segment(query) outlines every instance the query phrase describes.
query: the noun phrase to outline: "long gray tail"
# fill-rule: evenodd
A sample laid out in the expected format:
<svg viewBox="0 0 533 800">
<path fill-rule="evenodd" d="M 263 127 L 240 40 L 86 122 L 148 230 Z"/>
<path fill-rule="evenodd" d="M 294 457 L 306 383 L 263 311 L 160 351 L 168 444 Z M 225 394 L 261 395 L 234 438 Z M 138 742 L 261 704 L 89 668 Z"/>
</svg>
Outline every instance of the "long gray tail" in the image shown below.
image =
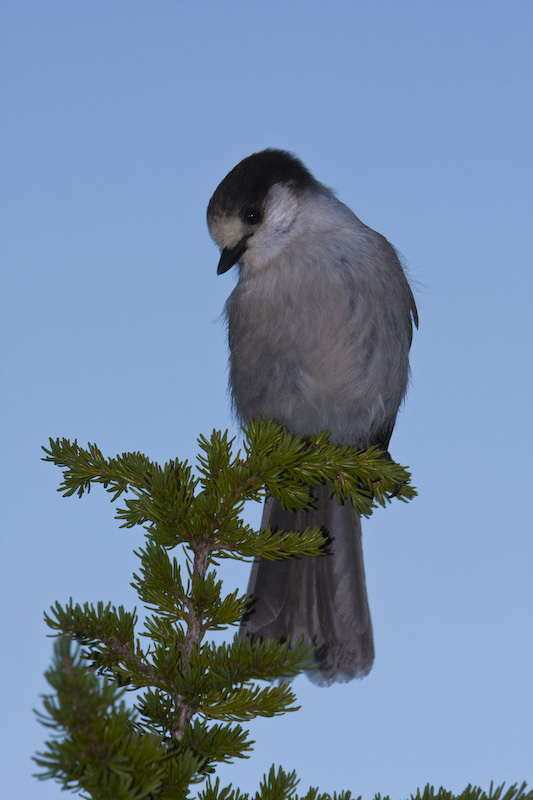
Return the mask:
<svg viewBox="0 0 533 800">
<path fill-rule="evenodd" d="M 339 505 L 335 497 L 329 498 L 330 487 L 321 486 L 314 489 L 317 501 L 313 510 L 305 512 L 289 512 L 282 510 L 278 502 L 269 496 L 265 502 L 261 527 L 283 530 L 301 530 L 313 526 L 322 527 L 329 537 L 326 556 L 307 556 L 276 561 L 257 559 L 252 568 L 248 589 L 251 598 L 250 609 L 240 628 L 241 636 L 248 635 L 255 639 L 271 637 L 279 641 L 296 640 L 303 636 L 306 642 L 314 644 L 317 670 L 308 674 L 312 681 L 324 685 L 337 681 L 346 681 L 367 675 L 373 665 L 374 655 L 372 627 L 367 596 L 362 547 L 360 518 L 349 505 Z"/>
</svg>

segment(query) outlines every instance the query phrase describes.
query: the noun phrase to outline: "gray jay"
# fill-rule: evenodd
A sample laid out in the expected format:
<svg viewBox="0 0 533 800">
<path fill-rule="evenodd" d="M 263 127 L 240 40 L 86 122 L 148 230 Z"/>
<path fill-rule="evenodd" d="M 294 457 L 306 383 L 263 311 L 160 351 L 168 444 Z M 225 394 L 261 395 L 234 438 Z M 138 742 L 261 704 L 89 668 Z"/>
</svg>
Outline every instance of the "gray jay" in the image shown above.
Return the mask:
<svg viewBox="0 0 533 800">
<path fill-rule="evenodd" d="M 230 354 L 230 383 L 236 415 L 243 420 L 260 417 L 279 421 L 291 432 L 305 436 L 328 429 L 332 442 L 364 449 L 376 444 L 387 450 L 399 408 L 407 388 L 413 324 L 418 325 L 417 307 L 396 251 L 383 236 L 368 227 L 296 158 L 282 150 L 268 149 L 245 158 L 220 182 L 209 203 L 207 213 L 208 229 L 221 252 L 218 275 L 238 264 L 240 278 L 226 305 Z M 249 612 L 241 626 L 241 634 L 257 639 L 303 640 L 314 645 L 316 669 L 308 676 L 317 683 L 326 684 L 368 675 L 374 659 L 373 635 L 365 582 L 360 518 L 348 504 L 340 505 L 327 485 L 314 488 L 314 508 L 305 512 L 287 512 L 270 496 L 265 501 L 262 528 L 301 530 L 311 526 L 321 526 L 330 539 L 326 555 L 273 561 L 258 559 L 253 565 L 248 591 L 252 600 Z"/>
</svg>

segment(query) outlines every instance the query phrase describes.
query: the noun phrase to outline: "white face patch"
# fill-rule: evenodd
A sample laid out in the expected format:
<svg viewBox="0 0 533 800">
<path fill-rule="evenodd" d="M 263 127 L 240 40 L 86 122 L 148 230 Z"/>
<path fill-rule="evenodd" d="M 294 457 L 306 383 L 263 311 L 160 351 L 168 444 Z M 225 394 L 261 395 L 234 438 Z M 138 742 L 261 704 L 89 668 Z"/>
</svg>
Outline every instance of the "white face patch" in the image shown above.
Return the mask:
<svg viewBox="0 0 533 800">
<path fill-rule="evenodd" d="M 236 216 L 219 216 L 209 221 L 209 229 L 212 237 L 221 250 L 226 249 L 233 249 L 242 239 L 246 233 L 244 223 Z"/>
<path fill-rule="evenodd" d="M 278 255 L 299 230 L 298 219 L 301 209 L 300 196 L 287 185 L 279 183 L 272 186 L 268 192 L 263 204 L 263 217 L 257 225 L 249 225 L 237 215 L 227 215 L 213 216 L 209 221 L 209 228 L 211 235 L 221 250 L 234 248 L 247 236 L 247 247 L 240 261 L 242 266 L 255 270 L 264 268 Z"/>
</svg>

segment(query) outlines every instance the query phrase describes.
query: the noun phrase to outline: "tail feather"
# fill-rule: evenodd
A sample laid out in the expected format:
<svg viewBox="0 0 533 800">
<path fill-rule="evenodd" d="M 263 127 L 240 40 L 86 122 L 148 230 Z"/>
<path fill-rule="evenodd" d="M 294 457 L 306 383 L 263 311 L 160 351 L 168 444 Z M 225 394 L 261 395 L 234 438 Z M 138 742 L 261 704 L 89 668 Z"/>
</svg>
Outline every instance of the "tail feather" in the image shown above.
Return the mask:
<svg viewBox="0 0 533 800">
<path fill-rule="evenodd" d="M 271 637 L 281 641 L 295 641 L 301 637 L 315 647 L 316 672 L 308 674 L 312 681 L 323 684 L 363 677 L 370 671 L 374 657 L 372 626 L 367 596 L 362 547 L 360 518 L 349 505 L 339 505 L 336 498 L 329 498 L 329 486 L 316 487 L 317 503 L 312 510 L 305 512 L 286 512 L 273 497 L 266 500 L 261 527 L 284 530 L 303 530 L 307 527 L 321 526 L 329 537 L 327 552 L 324 556 L 308 556 L 277 561 L 258 559 L 254 562 L 248 588 L 251 599 L 249 612 L 241 625 L 241 634 L 257 638 Z"/>
</svg>

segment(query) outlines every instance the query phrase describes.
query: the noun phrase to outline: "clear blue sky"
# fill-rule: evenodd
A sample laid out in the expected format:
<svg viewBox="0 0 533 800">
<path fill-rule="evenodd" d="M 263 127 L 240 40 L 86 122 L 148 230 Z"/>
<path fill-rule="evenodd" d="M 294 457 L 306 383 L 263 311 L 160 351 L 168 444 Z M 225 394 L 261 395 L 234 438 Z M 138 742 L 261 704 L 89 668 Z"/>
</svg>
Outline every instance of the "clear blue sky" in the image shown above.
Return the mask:
<svg viewBox="0 0 533 800">
<path fill-rule="evenodd" d="M 298 771 L 302 788 L 348 789 L 368 800 L 378 791 L 398 800 L 428 782 L 459 791 L 469 783 L 533 781 L 531 456 L 532 336 L 532 5 L 530 0 L 291 2 L 140 0 L 2 0 L 2 108 L 2 375 L 2 635 L 3 797 L 54 799 L 63 796 L 54 783 L 37 784 L 29 758 L 46 736 L 33 717 L 52 650 L 41 614 L 57 599 L 135 604 L 130 582 L 141 533 L 119 530 L 105 492 L 66 501 L 55 492 L 61 473 L 40 460 L 40 445 L 59 435 L 97 443 L 107 455 L 138 449 L 155 459 L 195 458 L 197 434 L 232 425 L 226 393 L 226 340 L 220 314 L 236 276 L 216 277 L 217 253 L 205 226 L 205 205 L 220 179 L 242 158 L 269 145 L 292 150 L 368 224 L 383 233 L 403 253 L 414 283 L 422 322 L 412 350 L 412 385 L 390 447 L 395 459 L 410 466 L 420 495 L 411 505 L 395 504 L 364 524 L 366 564 L 377 651 L 375 668 L 366 680 L 320 690 L 301 677 L 295 684 L 302 711 L 252 725 L 256 746 L 252 759 L 220 770 L 221 779 L 252 792 L 272 762 Z M 248 567 L 227 570 L 228 586 L 246 586 Z"/>
</svg>

